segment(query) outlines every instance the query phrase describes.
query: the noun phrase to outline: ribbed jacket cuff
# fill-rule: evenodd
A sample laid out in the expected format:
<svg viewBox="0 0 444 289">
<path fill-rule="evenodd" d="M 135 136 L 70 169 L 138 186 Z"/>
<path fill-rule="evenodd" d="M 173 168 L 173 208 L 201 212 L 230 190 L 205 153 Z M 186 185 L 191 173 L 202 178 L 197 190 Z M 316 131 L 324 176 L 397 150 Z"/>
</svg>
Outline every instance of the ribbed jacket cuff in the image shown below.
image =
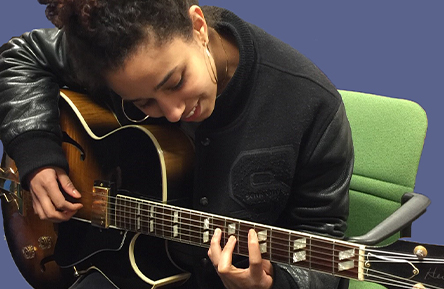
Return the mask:
<svg viewBox="0 0 444 289">
<path fill-rule="evenodd" d="M 28 178 L 30 174 L 40 168 L 51 166 L 62 168 L 68 173 L 69 171 L 69 166 L 61 146 L 60 140 L 53 134 L 38 132 L 29 132 L 18 137 L 11 142 L 5 150 L 14 161 L 18 169 L 21 185 L 25 190 L 29 190 L 29 182 Z"/>
</svg>

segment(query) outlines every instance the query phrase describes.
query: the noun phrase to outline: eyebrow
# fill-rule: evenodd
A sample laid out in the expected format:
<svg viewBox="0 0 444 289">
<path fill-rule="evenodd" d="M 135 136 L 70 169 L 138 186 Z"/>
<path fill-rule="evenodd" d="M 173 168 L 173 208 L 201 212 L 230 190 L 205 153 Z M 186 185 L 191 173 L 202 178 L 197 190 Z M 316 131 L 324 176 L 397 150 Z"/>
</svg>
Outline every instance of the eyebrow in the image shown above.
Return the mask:
<svg viewBox="0 0 444 289">
<path fill-rule="evenodd" d="M 162 87 L 171 77 L 175 71 L 176 71 L 178 67 L 177 66 L 174 68 L 166 74 L 164 78 L 156 85 L 155 90 L 156 91 Z"/>
</svg>

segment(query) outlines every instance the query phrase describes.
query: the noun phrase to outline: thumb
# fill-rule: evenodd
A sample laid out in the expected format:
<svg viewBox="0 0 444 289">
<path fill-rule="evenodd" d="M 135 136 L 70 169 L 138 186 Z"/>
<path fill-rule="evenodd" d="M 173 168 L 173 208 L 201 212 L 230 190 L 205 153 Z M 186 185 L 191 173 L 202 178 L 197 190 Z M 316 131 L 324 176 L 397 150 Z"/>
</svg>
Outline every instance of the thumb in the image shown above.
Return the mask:
<svg viewBox="0 0 444 289">
<path fill-rule="evenodd" d="M 60 168 L 56 168 L 55 171 L 56 169 L 57 176 L 62 189 L 70 196 L 77 199 L 81 197 L 81 195 L 75 187 L 69 177 L 64 170 Z"/>
</svg>

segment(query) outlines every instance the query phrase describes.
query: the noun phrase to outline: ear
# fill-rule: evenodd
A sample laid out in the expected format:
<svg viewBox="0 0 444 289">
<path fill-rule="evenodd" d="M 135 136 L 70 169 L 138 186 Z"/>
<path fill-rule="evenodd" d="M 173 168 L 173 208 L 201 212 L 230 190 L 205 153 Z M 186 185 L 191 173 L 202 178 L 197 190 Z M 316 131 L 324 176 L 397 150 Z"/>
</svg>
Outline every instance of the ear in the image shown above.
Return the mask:
<svg viewBox="0 0 444 289">
<path fill-rule="evenodd" d="M 208 35 L 208 27 L 204 16 L 202 11 L 200 7 L 196 5 L 192 5 L 189 9 L 189 14 L 193 24 L 193 34 L 197 42 L 202 44 L 204 43 L 208 43 L 209 38 Z"/>
</svg>

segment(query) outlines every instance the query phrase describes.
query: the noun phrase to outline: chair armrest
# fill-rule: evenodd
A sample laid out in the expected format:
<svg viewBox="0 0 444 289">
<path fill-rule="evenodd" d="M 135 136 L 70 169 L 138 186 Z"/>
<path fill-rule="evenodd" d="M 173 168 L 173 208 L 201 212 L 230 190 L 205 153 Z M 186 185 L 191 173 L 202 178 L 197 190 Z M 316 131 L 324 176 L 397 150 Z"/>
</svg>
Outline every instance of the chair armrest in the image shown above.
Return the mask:
<svg viewBox="0 0 444 289">
<path fill-rule="evenodd" d="M 399 208 L 384 220 L 364 235 L 347 238 L 347 241 L 354 242 L 365 245 L 375 245 L 408 226 L 425 212 L 431 202 L 429 198 L 421 194 L 410 192 L 404 194 L 402 198 L 402 206 Z"/>
</svg>

